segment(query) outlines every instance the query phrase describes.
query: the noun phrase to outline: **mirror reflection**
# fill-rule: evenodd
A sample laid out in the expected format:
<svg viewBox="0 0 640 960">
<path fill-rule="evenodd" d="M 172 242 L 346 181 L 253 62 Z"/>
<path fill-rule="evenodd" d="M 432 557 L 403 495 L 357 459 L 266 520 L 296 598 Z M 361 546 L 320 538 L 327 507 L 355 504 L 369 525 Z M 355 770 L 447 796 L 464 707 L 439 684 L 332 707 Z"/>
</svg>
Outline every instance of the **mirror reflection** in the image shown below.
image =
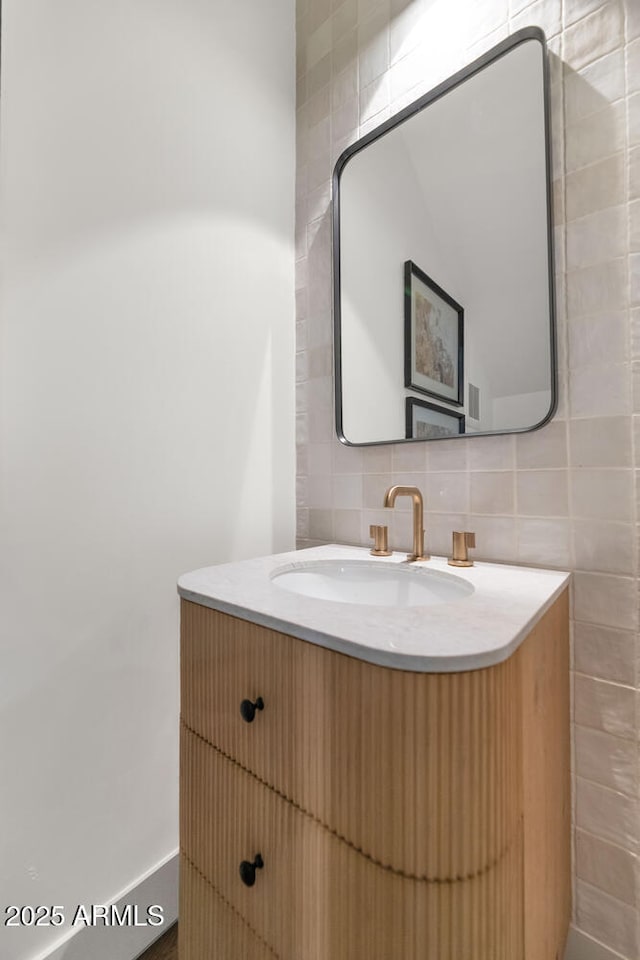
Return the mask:
<svg viewBox="0 0 640 960">
<path fill-rule="evenodd" d="M 334 176 L 334 299 L 337 431 L 343 442 L 360 444 L 527 430 L 544 424 L 555 408 L 554 332 L 546 49 L 543 32 L 527 27 L 348 149 L 339 159 Z"/>
</svg>

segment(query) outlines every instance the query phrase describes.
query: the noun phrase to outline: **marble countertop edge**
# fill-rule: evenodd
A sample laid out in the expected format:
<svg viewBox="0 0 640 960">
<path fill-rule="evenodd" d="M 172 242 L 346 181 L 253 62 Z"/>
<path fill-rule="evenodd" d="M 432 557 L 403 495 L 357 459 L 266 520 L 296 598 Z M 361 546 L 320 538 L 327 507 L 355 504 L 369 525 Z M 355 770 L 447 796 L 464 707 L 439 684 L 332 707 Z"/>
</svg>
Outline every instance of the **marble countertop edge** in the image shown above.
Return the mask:
<svg viewBox="0 0 640 960">
<path fill-rule="evenodd" d="M 414 565 L 461 577 L 474 586 L 474 594 L 461 600 L 424 607 L 393 608 L 333 602 L 298 596 L 273 585 L 271 577 L 274 571 L 324 559 L 373 560 L 366 548 L 334 544 L 208 567 L 180 576 L 177 586 L 181 598 L 374 664 L 406 671 L 444 673 L 481 669 L 500 663 L 510 656 L 566 588 L 571 575 L 563 571 L 480 562 L 469 568 L 450 568 L 443 557 Z M 407 556 L 399 553 L 378 562 L 403 564 Z"/>
</svg>

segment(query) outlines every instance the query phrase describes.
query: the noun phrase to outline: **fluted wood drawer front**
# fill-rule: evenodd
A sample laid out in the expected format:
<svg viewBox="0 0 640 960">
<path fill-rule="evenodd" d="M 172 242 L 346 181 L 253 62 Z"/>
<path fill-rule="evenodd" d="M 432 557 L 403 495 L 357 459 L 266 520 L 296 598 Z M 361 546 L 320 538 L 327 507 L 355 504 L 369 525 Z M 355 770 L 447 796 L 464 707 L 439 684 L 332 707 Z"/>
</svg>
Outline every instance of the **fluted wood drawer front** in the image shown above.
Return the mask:
<svg viewBox="0 0 640 960">
<path fill-rule="evenodd" d="M 194 866 L 186 856 L 182 855 L 180 859 L 180 921 L 178 931 L 178 951 L 180 960 L 276 960 L 276 954 L 245 921 L 220 895 Z"/>
<path fill-rule="evenodd" d="M 280 960 L 465 960 L 522 960 L 522 875 L 521 842 L 515 842 L 492 867 L 475 876 L 455 882 L 432 882 L 410 879 L 378 866 L 184 727 L 182 731 L 181 830 L 183 857 L 205 877 L 213 898 L 221 899 Z M 239 931 L 237 946 L 229 942 L 226 923 L 224 930 L 211 929 L 210 956 L 233 960 L 261 960 L 263 946 L 247 952 L 248 934 Z M 252 859 L 260 852 L 265 866 L 256 872 L 256 885 L 247 888 L 240 879 L 239 862 Z M 201 960 L 198 953 L 181 944 L 181 960 Z"/>
<path fill-rule="evenodd" d="M 253 624 L 183 600 L 181 604 L 181 716 L 184 723 L 268 782 L 276 784 L 286 795 L 294 795 L 294 783 L 300 778 L 295 763 L 303 751 L 299 725 L 296 721 L 302 711 L 303 692 L 300 688 L 300 641 Z M 252 723 L 244 721 L 240 709 L 243 700 L 254 702 L 260 696 L 265 707 L 256 711 Z"/>
<path fill-rule="evenodd" d="M 521 819 L 520 661 L 518 655 L 490 669 L 451 674 L 420 674 L 379 667 L 184 601 L 182 623 L 182 719 L 187 726 L 375 860 L 410 875 L 445 880 L 473 875 L 494 863 L 515 838 Z M 264 708 L 250 724 L 242 721 L 239 702 L 245 697 L 264 699 Z"/>
</svg>

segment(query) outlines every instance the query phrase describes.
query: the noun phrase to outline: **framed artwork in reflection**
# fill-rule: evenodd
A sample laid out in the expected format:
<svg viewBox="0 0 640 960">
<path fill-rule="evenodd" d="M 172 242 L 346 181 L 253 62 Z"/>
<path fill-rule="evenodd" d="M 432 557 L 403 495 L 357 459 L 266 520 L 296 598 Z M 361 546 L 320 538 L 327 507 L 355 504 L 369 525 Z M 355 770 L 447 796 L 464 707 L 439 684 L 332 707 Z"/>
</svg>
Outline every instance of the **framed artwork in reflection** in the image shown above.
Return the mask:
<svg viewBox="0 0 640 960">
<path fill-rule="evenodd" d="M 456 436 L 465 432 L 465 418 L 464 414 L 412 397 L 407 397 L 405 403 L 405 418 L 406 426 L 405 435 L 407 439 L 436 439 Z"/>
<path fill-rule="evenodd" d="M 413 262 L 409 260 L 404 263 L 404 341 L 405 387 L 437 398 L 460 407 L 463 403 L 464 308 L 459 304 Z"/>
</svg>

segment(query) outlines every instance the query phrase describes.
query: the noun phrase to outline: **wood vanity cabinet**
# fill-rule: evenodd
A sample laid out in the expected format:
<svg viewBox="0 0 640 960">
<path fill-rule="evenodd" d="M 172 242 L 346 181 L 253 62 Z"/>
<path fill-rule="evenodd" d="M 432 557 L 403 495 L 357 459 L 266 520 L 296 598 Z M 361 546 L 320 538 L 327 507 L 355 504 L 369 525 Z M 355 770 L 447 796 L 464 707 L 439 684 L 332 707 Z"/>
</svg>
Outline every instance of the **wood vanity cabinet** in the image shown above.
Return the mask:
<svg viewBox="0 0 640 960">
<path fill-rule="evenodd" d="M 492 667 L 455 673 L 419 673 L 378 666 L 182 599 L 181 712 L 181 805 L 180 960 L 558 960 L 562 957 L 570 910 L 569 666 L 567 593 L 565 589 L 512 656 Z M 243 699 L 254 703 L 261 696 L 263 706 L 248 723 L 239 710 Z M 248 887 L 239 873 L 244 860 L 245 877 L 256 882 Z M 264 866 L 249 869 L 259 853 Z"/>
</svg>

